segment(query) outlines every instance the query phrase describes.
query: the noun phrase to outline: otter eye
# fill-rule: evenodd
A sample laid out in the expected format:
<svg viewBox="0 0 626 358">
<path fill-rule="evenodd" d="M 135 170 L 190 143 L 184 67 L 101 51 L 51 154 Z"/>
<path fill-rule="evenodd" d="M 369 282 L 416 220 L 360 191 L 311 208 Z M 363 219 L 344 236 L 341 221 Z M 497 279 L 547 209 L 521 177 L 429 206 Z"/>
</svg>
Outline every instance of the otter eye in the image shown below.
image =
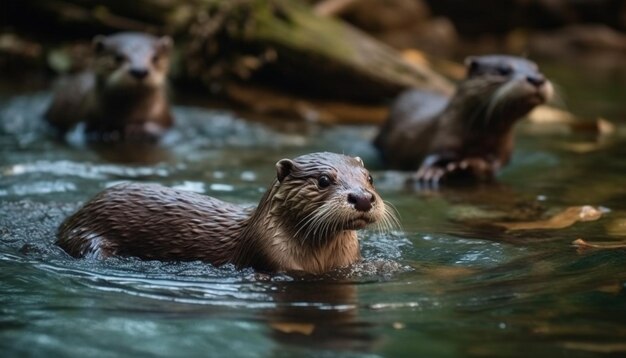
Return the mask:
<svg viewBox="0 0 626 358">
<path fill-rule="evenodd" d="M 325 188 L 331 185 L 331 181 L 329 177 L 327 175 L 323 175 L 318 178 L 318 186 L 321 188 Z"/>
<path fill-rule="evenodd" d="M 122 54 L 118 54 L 114 56 L 114 59 L 115 61 L 118 65 L 121 64 L 126 61 L 126 60 L 125 56 L 121 55 Z"/>
<path fill-rule="evenodd" d="M 502 65 L 497 68 L 497 73 L 502 76 L 506 76 L 510 75 L 513 71 L 513 70 L 510 66 Z"/>
<path fill-rule="evenodd" d="M 157 63 L 159 60 L 159 56 L 157 55 L 153 55 L 151 59 L 152 63 Z"/>
<path fill-rule="evenodd" d="M 467 60 L 466 60 L 468 72 L 468 75 L 471 75 L 477 73 L 480 67 L 478 60 L 474 59 L 469 59 Z"/>
<path fill-rule="evenodd" d="M 370 185 L 373 185 L 373 177 L 370 175 L 368 175 L 368 181 Z"/>
</svg>

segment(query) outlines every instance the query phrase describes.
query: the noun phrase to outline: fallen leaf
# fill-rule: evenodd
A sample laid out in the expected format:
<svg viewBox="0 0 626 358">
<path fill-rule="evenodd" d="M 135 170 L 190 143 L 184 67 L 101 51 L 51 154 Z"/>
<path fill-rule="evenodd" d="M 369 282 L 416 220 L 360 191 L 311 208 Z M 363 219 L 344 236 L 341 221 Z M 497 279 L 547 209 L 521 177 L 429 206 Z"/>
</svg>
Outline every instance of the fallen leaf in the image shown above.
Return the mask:
<svg viewBox="0 0 626 358">
<path fill-rule="evenodd" d="M 623 286 L 621 282 L 612 282 L 614 283 L 604 285 L 597 288 L 596 287 L 596 291 L 609 294 L 619 294 L 623 291 Z"/>
<path fill-rule="evenodd" d="M 599 142 L 578 142 L 576 143 L 570 143 L 563 145 L 564 149 L 568 150 L 568 151 L 580 154 L 584 154 L 594 152 L 602 149 L 606 147 L 605 143 Z"/>
<path fill-rule="evenodd" d="M 580 249 L 626 249 L 626 242 L 601 242 L 589 243 L 582 239 L 577 239 L 571 243 L 576 246 Z"/>
<path fill-rule="evenodd" d="M 566 124 L 570 124 L 577 120 L 576 116 L 569 112 L 553 107 L 546 105 L 540 105 L 535 108 L 530 114 L 529 112 L 528 118 L 532 123 L 549 124 L 559 123 Z"/>
<path fill-rule="evenodd" d="M 581 207 L 579 215 L 580 221 L 593 221 L 597 220 L 602 217 L 603 210 L 602 210 L 598 208 L 594 208 L 593 206 L 586 205 Z"/>
<path fill-rule="evenodd" d="M 546 105 L 538 106 L 526 116 L 532 124 L 541 124 L 543 129 L 539 132 L 545 132 L 549 133 L 558 132 L 571 132 L 595 134 L 602 136 L 613 134 L 616 130 L 615 125 L 605 118 L 599 117 L 594 120 L 586 119 L 582 119 L 567 111 Z"/>
<path fill-rule="evenodd" d="M 273 322 L 269 324 L 272 328 L 283 333 L 291 334 L 296 333 L 306 335 L 311 335 L 315 329 L 315 325 L 308 323 L 302 323 L 280 322 Z"/>
<path fill-rule="evenodd" d="M 569 227 L 579 221 L 591 221 L 598 220 L 602 215 L 602 210 L 586 205 L 584 206 L 580 206 L 570 207 L 548 219 L 525 222 L 498 222 L 493 225 L 502 227 L 510 231 L 521 230 L 550 229 L 561 229 Z"/>
<path fill-rule="evenodd" d="M 626 343 L 596 343 L 574 342 L 565 342 L 564 344 L 565 348 L 569 349 L 580 350 L 589 352 L 602 353 L 609 353 L 626 352 Z"/>
<path fill-rule="evenodd" d="M 600 117 L 593 121 L 588 121 L 578 120 L 574 121 L 570 124 L 572 129 L 577 132 L 586 132 L 594 134 L 605 135 L 609 135 L 614 133 L 616 129 L 614 124 L 604 118 Z"/>
<path fill-rule="evenodd" d="M 616 129 L 615 125 L 611 122 L 604 118 L 598 118 L 597 120 L 599 133 L 605 135 L 607 135 L 615 133 Z"/>
</svg>

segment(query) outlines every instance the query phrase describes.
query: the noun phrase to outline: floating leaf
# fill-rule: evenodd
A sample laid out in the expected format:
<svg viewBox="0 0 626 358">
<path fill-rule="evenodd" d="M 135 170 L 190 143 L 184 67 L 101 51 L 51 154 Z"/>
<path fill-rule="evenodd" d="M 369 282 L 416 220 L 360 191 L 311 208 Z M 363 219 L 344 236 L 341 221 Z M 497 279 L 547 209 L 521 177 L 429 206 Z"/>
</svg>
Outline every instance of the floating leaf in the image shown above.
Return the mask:
<svg viewBox="0 0 626 358">
<path fill-rule="evenodd" d="M 574 121 L 570 124 L 572 129 L 577 132 L 586 132 L 594 134 L 605 135 L 609 135 L 614 133 L 616 129 L 614 124 L 606 119 L 599 117 L 595 121 L 591 120 L 584 121 L 582 120 L 578 120 Z"/>
<path fill-rule="evenodd" d="M 273 322 L 269 324 L 272 328 L 280 332 L 289 334 L 296 333 L 306 335 L 311 335 L 315 329 L 315 324 L 305 323 L 279 322 Z"/>
<path fill-rule="evenodd" d="M 580 249 L 626 249 L 626 242 L 623 241 L 619 242 L 601 242 L 589 243 L 582 239 L 577 239 L 571 243 L 576 246 Z"/>
<path fill-rule="evenodd" d="M 587 205 L 585 206 L 580 206 L 570 207 L 548 219 L 542 220 L 523 222 L 499 222 L 494 225 L 499 226 L 511 231 L 520 230 L 551 229 L 561 229 L 569 227 L 579 221 L 591 221 L 598 220 L 602 215 L 602 210 Z"/>
<path fill-rule="evenodd" d="M 564 124 L 568 124 L 572 123 L 577 120 L 576 116 L 569 112 L 553 107 L 546 105 L 542 105 L 536 107 L 530 114 L 529 112 L 528 118 L 532 123 L 549 124 L 553 124 L 557 123 Z"/>
<path fill-rule="evenodd" d="M 596 343 L 574 342 L 565 342 L 564 344 L 565 348 L 569 349 L 585 351 L 589 352 L 602 353 L 611 353 L 626 352 L 626 343 Z"/>
<path fill-rule="evenodd" d="M 571 132 L 586 133 L 604 136 L 612 134 L 616 131 L 615 125 L 605 118 L 599 117 L 594 120 L 580 118 L 570 112 L 546 105 L 538 106 L 527 115 L 530 123 L 542 125 L 532 131 L 537 132 L 544 132 L 548 133 L 559 132 Z"/>
<path fill-rule="evenodd" d="M 595 142 L 578 142 L 565 144 L 563 147 L 567 150 L 575 153 L 582 154 L 590 153 L 602 149 L 607 146 L 603 142 L 599 142 L 593 141 Z"/>
</svg>

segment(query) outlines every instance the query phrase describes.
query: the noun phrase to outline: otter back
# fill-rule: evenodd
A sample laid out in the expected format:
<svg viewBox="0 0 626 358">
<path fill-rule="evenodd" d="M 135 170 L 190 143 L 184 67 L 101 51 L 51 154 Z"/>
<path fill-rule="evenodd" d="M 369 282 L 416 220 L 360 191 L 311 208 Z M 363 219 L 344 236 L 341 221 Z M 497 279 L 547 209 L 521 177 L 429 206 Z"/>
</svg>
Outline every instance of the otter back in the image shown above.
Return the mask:
<svg viewBox="0 0 626 358">
<path fill-rule="evenodd" d="M 220 265 L 229 261 L 232 256 L 248 213 L 241 207 L 196 193 L 176 190 L 158 185 L 130 184 L 122 184 L 103 191 L 62 224 L 58 233 L 58 244 L 74 257 L 89 257 L 104 258 L 112 256 L 131 256 L 147 259 L 172 260 L 199 260 L 211 262 Z"/>
</svg>

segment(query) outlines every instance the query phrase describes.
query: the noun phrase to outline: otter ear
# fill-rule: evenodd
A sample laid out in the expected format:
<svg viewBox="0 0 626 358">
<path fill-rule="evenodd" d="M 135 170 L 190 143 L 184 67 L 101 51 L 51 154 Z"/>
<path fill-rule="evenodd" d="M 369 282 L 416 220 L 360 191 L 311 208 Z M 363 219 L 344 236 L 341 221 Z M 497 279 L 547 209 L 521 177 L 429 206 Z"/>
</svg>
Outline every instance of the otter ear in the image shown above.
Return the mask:
<svg viewBox="0 0 626 358">
<path fill-rule="evenodd" d="M 158 46 L 162 52 L 170 52 L 173 46 L 173 39 L 169 36 L 162 36 L 157 40 L 158 42 Z"/>
<path fill-rule="evenodd" d="M 355 159 L 355 160 L 360 163 L 360 165 L 364 167 L 364 163 L 361 157 L 357 156 L 353 158 Z"/>
<path fill-rule="evenodd" d="M 281 182 L 290 174 L 295 166 L 295 164 L 292 160 L 288 159 L 282 159 L 276 163 L 277 177 L 278 181 Z"/>
<path fill-rule="evenodd" d="M 464 62 L 467 69 L 467 74 L 468 76 L 476 72 L 480 66 L 478 58 L 477 58 L 473 56 L 470 56 L 466 58 Z"/>
<path fill-rule="evenodd" d="M 98 35 L 93 38 L 92 43 L 92 47 L 95 53 L 99 54 L 103 52 L 105 48 L 105 45 L 106 37 L 102 35 Z"/>
</svg>

